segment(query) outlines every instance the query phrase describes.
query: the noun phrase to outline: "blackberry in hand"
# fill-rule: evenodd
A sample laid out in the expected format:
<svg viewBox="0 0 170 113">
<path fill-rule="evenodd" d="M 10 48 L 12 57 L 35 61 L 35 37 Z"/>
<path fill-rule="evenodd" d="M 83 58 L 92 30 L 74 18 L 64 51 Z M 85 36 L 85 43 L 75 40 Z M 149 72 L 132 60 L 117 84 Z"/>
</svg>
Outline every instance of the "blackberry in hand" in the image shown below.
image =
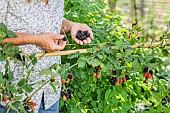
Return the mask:
<svg viewBox="0 0 170 113">
<path fill-rule="evenodd" d="M 83 30 L 79 30 L 78 32 L 77 30 L 76 38 L 82 41 L 86 39 L 86 38 L 90 36 L 90 33 L 88 33 L 88 30 L 82 31 Z"/>
<path fill-rule="evenodd" d="M 65 35 L 64 38 L 61 40 L 66 41 L 67 39 L 67 37 Z"/>
</svg>

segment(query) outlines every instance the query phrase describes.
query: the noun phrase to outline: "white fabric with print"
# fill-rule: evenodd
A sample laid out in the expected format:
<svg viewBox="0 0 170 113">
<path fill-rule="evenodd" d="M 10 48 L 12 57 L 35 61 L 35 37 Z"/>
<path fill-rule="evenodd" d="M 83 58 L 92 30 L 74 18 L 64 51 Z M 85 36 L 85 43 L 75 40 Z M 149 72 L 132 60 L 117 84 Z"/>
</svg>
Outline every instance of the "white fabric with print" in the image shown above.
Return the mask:
<svg viewBox="0 0 170 113">
<path fill-rule="evenodd" d="M 26 33 L 33 34 L 38 34 L 46 32 L 57 34 L 59 34 L 63 18 L 64 13 L 63 10 L 64 0 L 49 0 L 47 5 L 46 3 L 42 1 L 38 2 L 34 2 L 37 0 L 33 0 L 33 2 L 28 4 L 24 1 L 26 0 L 1 0 L 0 3 L 0 22 L 1 22 L 5 23 L 8 27 L 8 29 L 14 32 Z M 53 104 L 59 100 L 60 94 L 61 89 L 60 76 L 58 76 L 58 80 L 60 84 L 60 85 L 56 86 L 58 91 L 56 92 L 58 93 L 54 93 L 53 90 L 49 84 L 48 84 L 34 96 L 32 97 L 33 101 L 37 103 L 35 113 L 38 112 L 38 111 L 41 101 L 43 91 L 44 93 L 45 109 L 47 109 L 53 105 Z M 44 57 L 39 60 L 34 69 L 32 73 L 32 74 L 36 75 L 37 73 L 37 76 L 33 78 L 34 82 L 38 81 L 39 80 L 44 78 L 40 76 L 38 76 L 38 74 L 42 69 L 48 68 L 55 63 L 60 63 L 61 61 L 60 57 L 58 56 L 54 56 L 56 57 Z M 31 53 L 44 52 L 42 49 L 34 45 L 28 44 L 30 45 L 19 46 L 24 52 L 25 53 Z M 11 68 L 14 72 L 14 80 L 17 81 L 21 78 L 21 67 L 19 63 L 17 65 L 14 71 L 13 67 L 14 68 L 15 67 L 13 61 L 10 61 Z M 4 70 L 4 65 L 1 61 L 0 66 L 0 70 Z"/>
</svg>

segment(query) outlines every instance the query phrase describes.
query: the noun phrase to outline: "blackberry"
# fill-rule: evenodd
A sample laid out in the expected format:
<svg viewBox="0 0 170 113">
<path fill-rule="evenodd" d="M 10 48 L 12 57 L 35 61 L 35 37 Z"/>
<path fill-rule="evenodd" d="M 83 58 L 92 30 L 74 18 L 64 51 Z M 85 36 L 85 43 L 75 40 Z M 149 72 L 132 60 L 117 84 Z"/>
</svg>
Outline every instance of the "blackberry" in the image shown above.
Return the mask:
<svg viewBox="0 0 170 113">
<path fill-rule="evenodd" d="M 83 31 L 81 30 L 80 30 L 76 33 L 81 33 Z"/>
<path fill-rule="evenodd" d="M 143 91 L 145 91 L 143 87 L 142 86 L 140 91 L 143 93 L 145 92 Z"/>
<path fill-rule="evenodd" d="M 88 32 L 86 29 L 83 33 L 86 35 Z"/>
<path fill-rule="evenodd" d="M 63 36 L 65 37 L 61 40 L 66 41 L 67 40 L 67 36 Z"/>
<path fill-rule="evenodd" d="M 17 53 L 15 56 L 18 60 L 22 61 L 22 59 L 21 55 Z"/>
<path fill-rule="evenodd" d="M 72 74 L 68 74 L 67 78 L 72 79 L 73 77 L 73 75 Z"/>
<path fill-rule="evenodd" d="M 113 70 L 112 73 L 114 75 L 116 75 L 117 71 L 116 73 L 116 70 Z"/>
<path fill-rule="evenodd" d="M 127 81 L 128 80 L 131 78 L 127 75 L 125 75 Z"/>
<path fill-rule="evenodd" d="M 77 33 L 76 36 L 77 39 L 80 39 L 81 36 L 80 33 Z"/>
<path fill-rule="evenodd" d="M 68 94 L 72 94 L 72 90 L 70 89 L 67 90 Z"/>
<path fill-rule="evenodd" d="M 90 33 L 88 33 L 87 32 L 86 37 L 90 37 Z"/>
<path fill-rule="evenodd" d="M 64 91 L 61 91 L 61 95 L 62 97 L 66 94 L 65 93 Z"/>
<path fill-rule="evenodd" d="M 151 70 L 149 70 L 149 74 L 153 74 L 153 71 Z"/>
<path fill-rule="evenodd" d="M 25 55 L 24 56 L 23 54 L 22 59 L 25 63 Z"/>
<path fill-rule="evenodd" d="M 112 85 L 116 85 L 115 84 L 117 80 L 117 78 L 116 77 L 112 77 L 110 80 L 110 82 Z"/>
<path fill-rule="evenodd" d="M 55 79 L 53 78 L 52 77 L 50 81 L 52 82 L 55 82 Z"/>
<path fill-rule="evenodd" d="M 88 33 L 88 30 L 83 31 L 79 30 L 78 32 L 77 30 L 76 38 L 82 41 L 86 39 L 86 38 L 90 36 L 90 33 Z"/>
<path fill-rule="evenodd" d="M 86 39 L 88 37 L 84 36 L 81 36 L 83 37 L 80 37 L 81 42 L 82 41 Z"/>
<path fill-rule="evenodd" d="M 149 72 L 148 71 L 148 67 L 146 67 L 143 69 L 143 73 Z"/>
<path fill-rule="evenodd" d="M 24 108 L 27 112 L 30 108 L 28 106 L 25 106 Z"/>
</svg>

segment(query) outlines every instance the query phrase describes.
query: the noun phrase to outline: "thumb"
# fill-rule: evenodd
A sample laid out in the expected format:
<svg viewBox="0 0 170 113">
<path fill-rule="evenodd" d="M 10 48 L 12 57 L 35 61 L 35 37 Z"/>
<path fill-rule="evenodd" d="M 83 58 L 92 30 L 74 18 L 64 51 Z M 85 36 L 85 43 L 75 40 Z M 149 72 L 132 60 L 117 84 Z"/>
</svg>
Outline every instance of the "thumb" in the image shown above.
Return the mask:
<svg viewBox="0 0 170 113">
<path fill-rule="evenodd" d="M 58 35 L 56 34 L 52 36 L 52 39 L 56 40 L 59 39 L 57 40 L 62 39 L 64 38 L 64 35 Z"/>
</svg>

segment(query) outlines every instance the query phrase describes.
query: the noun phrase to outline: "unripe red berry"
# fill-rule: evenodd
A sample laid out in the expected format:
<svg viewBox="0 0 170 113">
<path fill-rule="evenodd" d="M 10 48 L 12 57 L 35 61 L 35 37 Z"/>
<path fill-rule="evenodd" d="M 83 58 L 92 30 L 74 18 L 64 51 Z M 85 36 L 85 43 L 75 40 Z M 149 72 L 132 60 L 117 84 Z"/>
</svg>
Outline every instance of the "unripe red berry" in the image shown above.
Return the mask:
<svg viewBox="0 0 170 113">
<path fill-rule="evenodd" d="M 61 81 L 62 84 L 65 84 L 65 80 L 63 78 Z"/>
<path fill-rule="evenodd" d="M 123 82 L 126 82 L 127 81 L 125 76 L 124 78 L 123 76 Z"/>
<path fill-rule="evenodd" d="M 96 78 L 100 78 L 101 74 L 100 72 L 96 74 Z"/>
<path fill-rule="evenodd" d="M 62 98 L 64 102 L 65 101 L 67 100 L 67 96 L 64 95 Z"/>
<path fill-rule="evenodd" d="M 97 74 L 95 73 L 94 72 L 93 77 L 96 77 Z"/>
<path fill-rule="evenodd" d="M 36 103 L 34 102 L 31 103 L 33 104 L 31 105 L 36 106 Z"/>
<path fill-rule="evenodd" d="M 122 84 L 123 82 L 123 80 L 121 79 L 119 79 L 119 83 Z"/>
</svg>

